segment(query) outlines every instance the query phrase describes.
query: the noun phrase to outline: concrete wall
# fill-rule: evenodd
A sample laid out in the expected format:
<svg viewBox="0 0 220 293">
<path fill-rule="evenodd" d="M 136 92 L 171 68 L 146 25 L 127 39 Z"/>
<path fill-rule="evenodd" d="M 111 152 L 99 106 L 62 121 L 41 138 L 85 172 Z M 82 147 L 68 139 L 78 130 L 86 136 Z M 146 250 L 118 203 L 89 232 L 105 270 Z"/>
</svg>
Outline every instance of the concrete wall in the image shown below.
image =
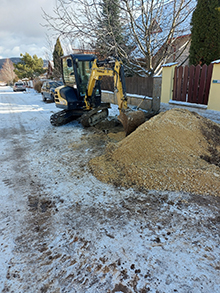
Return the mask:
<svg viewBox="0 0 220 293">
<path fill-rule="evenodd" d="M 160 108 L 160 99 L 161 89 L 162 77 L 154 77 L 153 82 L 153 93 L 152 97 L 149 97 L 132 94 L 127 93 L 128 103 L 128 105 L 140 107 L 140 108 L 149 112 L 150 113 L 155 113 L 159 112 Z M 117 104 L 117 99 L 113 92 L 103 90 L 102 93 L 102 101 L 105 102 L 109 102 L 115 104 Z"/>
<path fill-rule="evenodd" d="M 152 104 L 152 108 L 153 112 L 158 112 L 160 110 L 161 96 L 161 90 L 162 80 L 162 76 L 157 76 L 153 78 L 153 89 Z"/>
<path fill-rule="evenodd" d="M 163 66 L 162 74 L 162 78 L 161 95 L 161 103 L 169 103 L 170 100 L 172 100 L 173 81 L 173 80 L 175 69 L 175 68 L 177 65 L 177 63 L 171 63 Z"/>
<path fill-rule="evenodd" d="M 211 81 L 209 96 L 208 105 L 208 109 L 213 110 L 220 111 L 220 60 L 218 60 L 213 62 L 213 69 Z"/>
</svg>

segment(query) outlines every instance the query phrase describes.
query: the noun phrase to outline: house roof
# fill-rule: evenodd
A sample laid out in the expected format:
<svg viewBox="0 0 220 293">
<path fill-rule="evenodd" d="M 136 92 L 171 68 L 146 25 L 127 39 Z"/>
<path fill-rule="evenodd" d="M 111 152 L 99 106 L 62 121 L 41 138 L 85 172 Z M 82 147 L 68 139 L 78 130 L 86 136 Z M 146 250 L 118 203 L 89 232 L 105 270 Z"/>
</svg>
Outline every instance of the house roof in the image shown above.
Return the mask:
<svg viewBox="0 0 220 293">
<path fill-rule="evenodd" d="M 136 32 L 140 40 L 142 45 L 145 46 L 145 40 L 146 36 L 145 29 L 145 24 L 147 21 L 147 16 L 151 16 L 151 20 L 148 20 L 148 28 L 150 23 L 154 23 L 151 27 L 151 51 L 154 56 L 165 42 L 170 31 L 172 25 L 173 19 L 173 15 L 175 15 L 182 0 L 171 0 L 162 5 L 162 1 L 158 5 L 154 7 L 152 11 L 149 10 L 146 16 L 140 15 L 136 20 Z M 193 11 L 197 4 L 197 0 L 184 0 L 183 9 L 179 15 L 176 22 L 177 24 L 173 34 L 172 39 L 173 39 L 191 34 L 190 25 Z M 133 40 L 137 45 L 137 47 L 134 53 L 137 58 L 143 57 L 143 55 L 140 51 L 138 44 Z"/>
<path fill-rule="evenodd" d="M 50 60 L 48 62 L 48 66 L 51 66 L 52 69 L 54 69 L 54 62 Z"/>
</svg>

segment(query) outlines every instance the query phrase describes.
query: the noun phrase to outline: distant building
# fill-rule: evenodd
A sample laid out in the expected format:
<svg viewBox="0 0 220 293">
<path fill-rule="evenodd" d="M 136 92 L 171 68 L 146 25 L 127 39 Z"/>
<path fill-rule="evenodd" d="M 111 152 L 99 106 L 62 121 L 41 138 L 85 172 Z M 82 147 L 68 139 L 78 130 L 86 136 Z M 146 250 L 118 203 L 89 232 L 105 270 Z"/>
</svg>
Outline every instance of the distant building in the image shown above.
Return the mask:
<svg viewBox="0 0 220 293">
<path fill-rule="evenodd" d="M 172 23 L 173 19 L 173 15 L 175 8 L 175 0 L 167 0 L 163 7 L 163 13 L 158 18 L 158 12 L 156 8 L 152 12 L 153 22 L 152 20 L 151 43 L 151 53 L 153 57 L 152 61 L 154 65 L 158 64 L 158 69 L 160 65 L 160 61 L 167 63 L 176 62 L 183 65 L 189 64 L 188 63 L 189 52 L 191 35 L 190 23 L 195 6 L 196 8 L 197 1 L 195 0 L 188 1 L 184 0 L 183 5 L 184 8 L 180 13 L 179 17 L 177 17 L 176 22 L 178 25 L 175 30 L 173 35 L 169 38 L 170 23 Z M 144 62 L 145 61 L 145 57 L 141 51 L 140 52 L 139 47 L 136 43 L 133 54 L 137 59 Z M 143 15 L 141 15 L 137 18 L 137 22 L 142 29 L 143 24 Z M 137 33 L 141 41 L 142 30 L 137 28 Z M 142 42 L 143 47 L 145 45 L 144 40 Z M 167 58 L 161 58 L 162 56 L 167 56 Z"/>
<path fill-rule="evenodd" d="M 54 68 L 54 62 L 50 60 L 49 59 L 48 64 L 47 72 L 46 76 L 48 79 L 52 77 Z"/>
<path fill-rule="evenodd" d="M 83 49 L 76 49 L 72 48 L 73 54 L 95 54 L 96 53 L 95 50 Z"/>
</svg>

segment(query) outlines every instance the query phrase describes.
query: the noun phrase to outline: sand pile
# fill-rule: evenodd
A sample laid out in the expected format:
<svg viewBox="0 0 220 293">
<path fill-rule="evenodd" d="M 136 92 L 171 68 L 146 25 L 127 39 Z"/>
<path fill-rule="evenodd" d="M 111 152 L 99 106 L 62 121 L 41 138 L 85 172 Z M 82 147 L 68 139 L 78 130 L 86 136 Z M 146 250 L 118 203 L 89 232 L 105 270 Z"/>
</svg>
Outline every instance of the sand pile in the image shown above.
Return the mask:
<svg viewBox="0 0 220 293">
<path fill-rule="evenodd" d="M 106 182 L 129 187 L 135 185 L 141 188 L 161 190 L 183 191 L 201 194 L 209 194 L 220 195 L 220 125 L 217 124 L 193 112 L 183 109 L 172 109 L 154 117 L 140 126 L 137 130 L 117 144 L 109 144 L 103 156 L 92 159 L 89 164 L 94 175 L 100 180 Z"/>
</svg>

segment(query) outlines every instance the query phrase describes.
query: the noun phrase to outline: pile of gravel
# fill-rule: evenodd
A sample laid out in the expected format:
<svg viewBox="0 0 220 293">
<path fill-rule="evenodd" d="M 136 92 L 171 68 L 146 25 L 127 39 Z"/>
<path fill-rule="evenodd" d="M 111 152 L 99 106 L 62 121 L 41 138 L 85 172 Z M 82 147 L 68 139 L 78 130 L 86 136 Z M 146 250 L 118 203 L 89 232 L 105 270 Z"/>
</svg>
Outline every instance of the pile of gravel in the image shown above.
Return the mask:
<svg viewBox="0 0 220 293">
<path fill-rule="evenodd" d="M 194 112 L 184 109 L 175 108 L 165 112 L 162 112 L 140 126 L 138 129 L 118 143 L 108 145 L 105 154 L 99 157 L 92 159 L 89 164 L 94 175 L 101 181 L 117 185 L 129 187 L 134 185 L 140 188 L 160 190 L 181 191 L 199 194 L 205 194 L 220 195 L 220 125 Z"/>
</svg>

